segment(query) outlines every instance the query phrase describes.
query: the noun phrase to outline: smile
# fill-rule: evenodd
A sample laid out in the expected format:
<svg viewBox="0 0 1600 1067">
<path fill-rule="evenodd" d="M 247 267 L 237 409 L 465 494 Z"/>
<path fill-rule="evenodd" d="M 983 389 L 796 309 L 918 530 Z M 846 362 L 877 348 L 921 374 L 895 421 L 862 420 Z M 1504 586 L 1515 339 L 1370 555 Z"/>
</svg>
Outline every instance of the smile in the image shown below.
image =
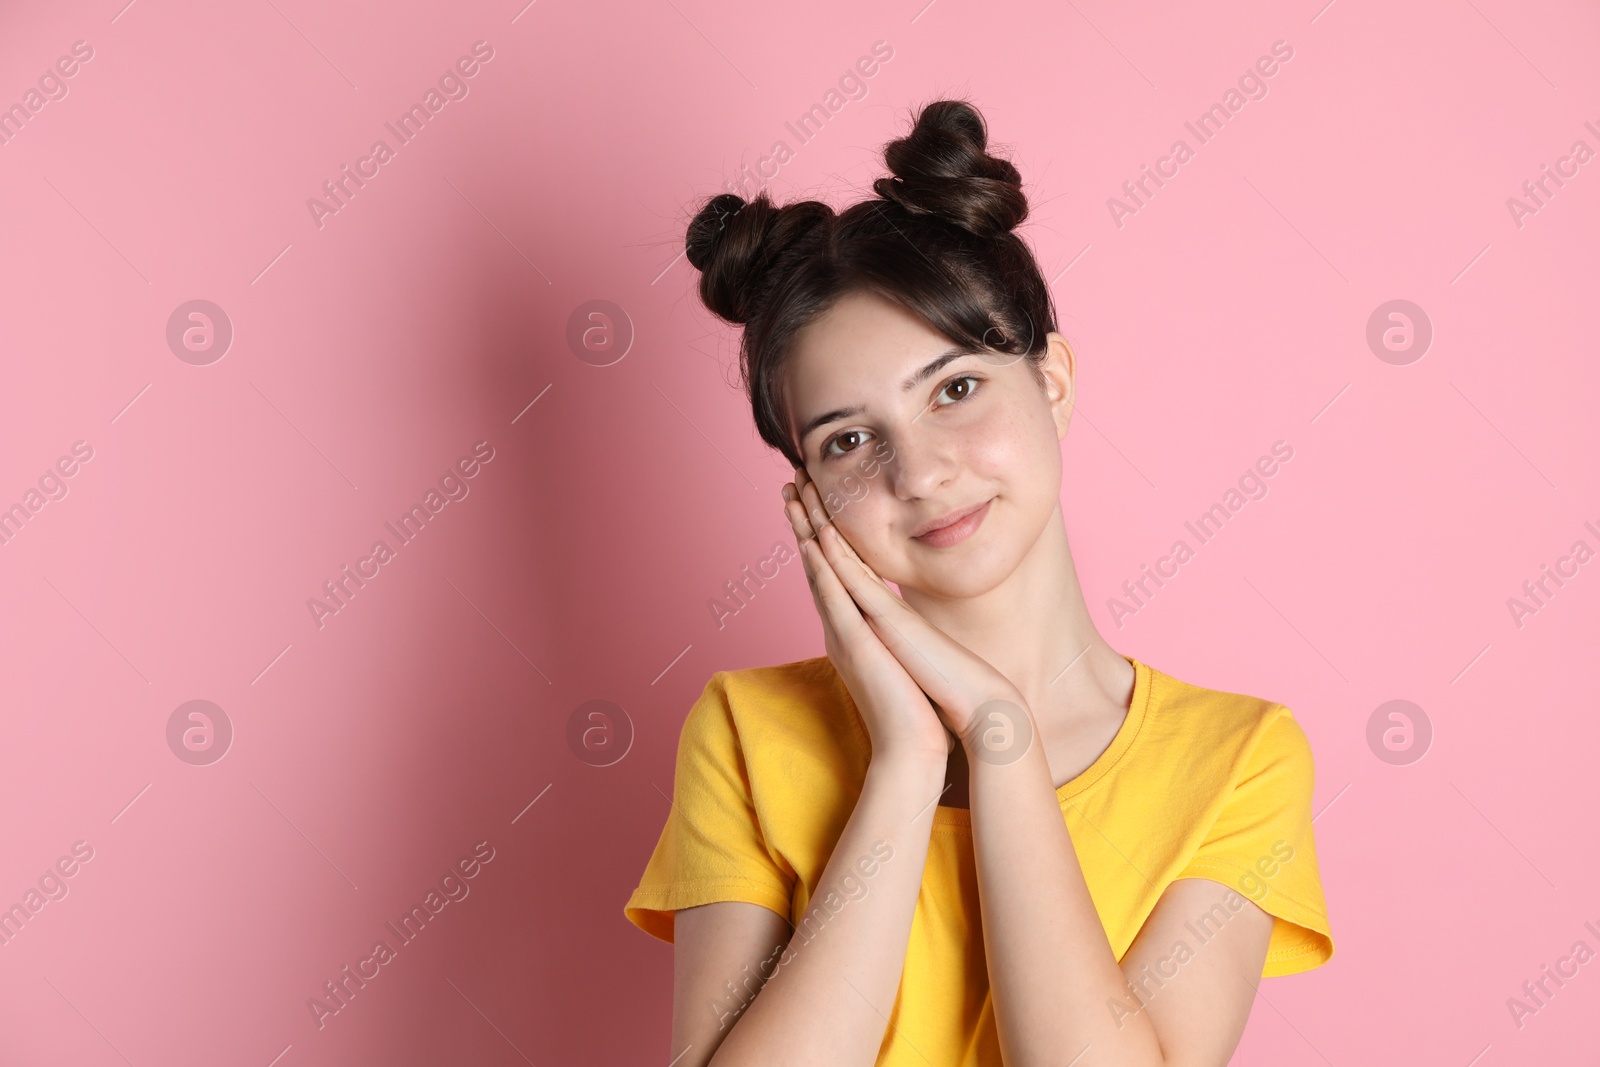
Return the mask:
<svg viewBox="0 0 1600 1067">
<path fill-rule="evenodd" d="M 946 524 L 918 535 L 914 535 L 914 539 L 933 547 L 948 547 L 965 540 L 977 530 L 984 520 L 992 502 L 992 498 L 979 506 L 954 513 L 953 519 Z"/>
</svg>

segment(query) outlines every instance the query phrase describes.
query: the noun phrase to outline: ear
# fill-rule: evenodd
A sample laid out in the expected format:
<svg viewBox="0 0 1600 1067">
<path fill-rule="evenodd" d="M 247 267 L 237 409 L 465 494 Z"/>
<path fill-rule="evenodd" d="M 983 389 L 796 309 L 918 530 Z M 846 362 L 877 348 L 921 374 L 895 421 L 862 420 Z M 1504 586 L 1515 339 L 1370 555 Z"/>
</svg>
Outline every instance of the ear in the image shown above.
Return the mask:
<svg viewBox="0 0 1600 1067">
<path fill-rule="evenodd" d="M 1039 366 L 1039 371 L 1043 375 L 1046 394 L 1056 426 L 1059 440 L 1066 436 L 1075 402 L 1075 355 L 1064 336 L 1056 332 L 1050 332 L 1047 336 L 1048 345 L 1046 356 Z"/>
</svg>

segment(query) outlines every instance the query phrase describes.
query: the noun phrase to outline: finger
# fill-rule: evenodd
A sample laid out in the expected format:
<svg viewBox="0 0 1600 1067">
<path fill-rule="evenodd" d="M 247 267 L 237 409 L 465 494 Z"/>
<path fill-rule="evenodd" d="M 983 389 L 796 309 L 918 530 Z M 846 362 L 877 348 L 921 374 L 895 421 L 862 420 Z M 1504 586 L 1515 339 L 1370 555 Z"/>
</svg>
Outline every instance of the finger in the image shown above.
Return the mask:
<svg viewBox="0 0 1600 1067">
<path fill-rule="evenodd" d="M 836 523 L 830 522 L 829 527 L 834 530 L 837 535 L 837 543 L 846 553 L 869 577 L 894 595 L 887 584 L 865 560 L 855 548 L 842 528 Z"/>
<path fill-rule="evenodd" d="M 804 505 L 797 497 L 789 497 L 786 501 L 784 509 L 785 513 L 797 542 L 814 538 L 815 532 L 809 519 L 806 515 Z"/>
<path fill-rule="evenodd" d="M 814 535 L 819 535 L 824 527 L 833 526 L 845 551 L 865 570 L 871 571 L 833 521 L 832 516 L 828 513 L 817 486 L 808 479 L 807 484 L 801 490 L 806 512 Z"/>
<path fill-rule="evenodd" d="M 783 485 L 782 492 L 785 501 L 784 510 L 797 542 L 815 536 L 816 531 L 808 516 L 803 496 L 803 486 L 807 480 L 804 468 L 794 468 L 796 481 Z"/>
<path fill-rule="evenodd" d="M 823 531 L 817 542 L 827 563 L 831 579 L 839 582 L 884 644 L 936 705 L 942 708 L 970 710 L 970 706 L 1001 694 L 991 693 L 993 668 L 940 630 L 883 585 L 869 580 L 868 573 L 840 549 L 837 529 Z"/>
<path fill-rule="evenodd" d="M 824 504 L 820 491 L 803 468 L 795 468 L 796 487 L 801 497 L 811 536 L 817 536 L 824 526 L 833 525 L 846 552 L 870 578 L 892 596 L 899 597 L 878 574 L 864 560 L 833 521 Z M 791 514 L 791 526 L 796 521 Z"/>
<path fill-rule="evenodd" d="M 786 515 L 789 519 L 794 533 L 809 587 L 813 595 L 814 605 L 823 626 L 825 645 L 830 648 L 838 646 L 838 631 L 833 621 L 842 586 L 834 575 L 829 582 L 821 578 L 821 572 L 830 569 L 819 547 L 794 483 L 788 483 L 783 488 Z M 804 470 L 797 470 L 797 476 L 803 478 Z M 862 624 L 857 610 L 857 625 Z M 848 592 L 843 592 L 844 599 L 848 599 Z"/>
<path fill-rule="evenodd" d="M 801 498 L 799 486 L 794 482 L 788 482 L 781 487 L 784 514 L 798 543 L 814 536 L 815 532 L 805 514 L 805 507 Z"/>
<path fill-rule="evenodd" d="M 813 587 L 824 622 L 841 638 L 848 641 L 858 628 L 867 624 L 854 600 L 827 559 L 817 540 L 809 539 L 801 544 L 802 555 L 810 560 L 814 577 Z"/>
<path fill-rule="evenodd" d="M 863 559 L 837 524 L 830 523 L 827 529 L 833 531 L 829 536 L 842 550 L 868 580 L 874 583 L 885 593 L 903 604 L 903 600 L 895 590 Z"/>
<path fill-rule="evenodd" d="M 806 486 L 812 481 L 804 466 L 794 469 L 794 478 L 793 482 L 795 499 L 801 502 L 802 510 L 809 511 L 809 507 L 804 503 Z M 807 517 L 809 522 L 809 513 Z"/>
<path fill-rule="evenodd" d="M 825 559 L 820 552 L 812 553 L 807 551 L 808 543 L 814 545 L 815 541 L 809 529 L 809 522 L 805 519 L 799 503 L 793 499 L 785 503 L 785 512 L 790 521 L 806 576 L 814 597 L 818 595 L 817 580 L 818 563 Z M 822 606 L 819 599 L 817 606 L 820 614 Z"/>
<path fill-rule="evenodd" d="M 797 532 L 796 537 L 797 549 L 799 553 L 806 578 L 814 594 L 816 590 L 815 583 L 815 566 L 812 556 L 805 551 L 806 542 L 811 539 L 800 536 Z"/>
<path fill-rule="evenodd" d="M 868 618 L 881 618 L 891 622 L 913 618 L 927 625 L 920 615 L 912 610 L 851 548 L 836 524 L 831 523 L 820 532 L 817 540 L 825 558 L 844 586 L 855 598 Z"/>
<path fill-rule="evenodd" d="M 844 553 L 857 564 L 861 571 L 891 596 L 899 597 L 861 556 L 831 517 L 819 524 L 814 517 L 809 522 L 815 536 L 825 527 L 831 527 L 838 536 L 837 540 Z M 808 491 L 804 492 L 809 514 L 814 515 L 825 510 L 814 483 L 808 483 Z"/>
<path fill-rule="evenodd" d="M 807 472 L 803 467 L 797 467 L 792 469 L 793 477 L 788 486 L 792 491 L 793 497 L 798 500 L 802 491 L 804 486 L 809 479 Z"/>
<path fill-rule="evenodd" d="M 806 486 L 802 489 L 802 493 L 813 534 L 818 536 L 825 527 L 832 527 L 838 536 L 838 542 L 844 551 L 859 567 L 872 580 L 892 596 L 897 596 L 883 579 L 866 563 L 828 513 L 816 484 L 808 480 Z"/>
<path fill-rule="evenodd" d="M 830 523 L 832 519 L 823 501 L 820 491 L 815 483 L 808 478 L 804 486 L 799 487 L 807 516 L 814 531 L 820 531 L 822 527 Z"/>
</svg>

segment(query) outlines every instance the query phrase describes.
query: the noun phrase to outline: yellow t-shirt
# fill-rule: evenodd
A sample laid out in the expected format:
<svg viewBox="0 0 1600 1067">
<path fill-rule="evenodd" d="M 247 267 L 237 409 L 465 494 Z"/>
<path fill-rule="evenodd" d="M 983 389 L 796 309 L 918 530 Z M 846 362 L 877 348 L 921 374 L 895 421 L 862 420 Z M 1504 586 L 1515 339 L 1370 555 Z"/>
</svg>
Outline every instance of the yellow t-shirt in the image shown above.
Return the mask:
<svg viewBox="0 0 1600 1067">
<path fill-rule="evenodd" d="M 1287 707 L 1260 698 L 1196 687 L 1129 658 L 1136 676 L 1128 714 L 1111 744 L 1085 771 L 1056 791 L 1087 886 L 1116 956 L 1121 960 L 1165 888 L 1179 877 L 1201 877 L 1228 885 L 1275 917 L 1263 977 L 1297 973 L 1325 963 L 1334 952 L 1312 834 L 1313 757 L 1307 738 Z M 656 847 L 624 911 L 629 920 L 656 938 L 672 941 L 674 910 L 719 901 L 746 901 L 777 911 L 793 925 L 803 921 L 828 860 L 861 791 L 870 755 L 869 734 L 841 678 L 825 656 L 775 666 L 716 672 L 690 710 L 680 735 L 671 808 Z M 970 820 L 968 810 L 937 806 L 898 995 L 877 1063 L 883 1065 L 999 1064 L 1000 1057 L 984 954 Z"/>
</svg>

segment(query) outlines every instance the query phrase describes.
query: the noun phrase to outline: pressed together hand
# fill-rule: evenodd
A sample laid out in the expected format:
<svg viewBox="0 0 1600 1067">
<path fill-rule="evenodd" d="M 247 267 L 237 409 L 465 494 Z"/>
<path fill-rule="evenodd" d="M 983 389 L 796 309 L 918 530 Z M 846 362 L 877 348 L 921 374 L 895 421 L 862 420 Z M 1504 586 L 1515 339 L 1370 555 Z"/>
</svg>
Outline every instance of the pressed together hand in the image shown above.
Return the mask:
<svg viewBox="0 0 1600 1067">
<path fill-rule="evenodd" d="M 796 468 L 795 481 L 784 486 L 785 511 L 794 530 L 822 624 L 827 654 L 852 695 L 871 736 L 874 759 L 906 757 L 944 763 L 953 743 L 952 734 L 960 738 L 968 751 L 984 744 L 990 728 L 988 710 L 1003 707 L 1009 717 L 1029 717 L 1020 691 L 994 667 L 940 630 L 902 599 L 856 552 L 827 514 L 819 491 L 803 469 Z"/>
</svg>

